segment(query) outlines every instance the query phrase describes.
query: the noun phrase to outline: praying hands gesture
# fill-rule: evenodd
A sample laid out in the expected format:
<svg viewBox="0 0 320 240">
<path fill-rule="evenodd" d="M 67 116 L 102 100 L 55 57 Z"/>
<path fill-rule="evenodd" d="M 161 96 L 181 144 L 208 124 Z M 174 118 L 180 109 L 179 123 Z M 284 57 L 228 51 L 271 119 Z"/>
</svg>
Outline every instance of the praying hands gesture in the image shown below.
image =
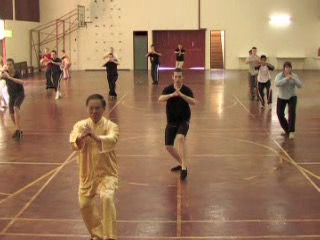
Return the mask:
<svg viewBox="0 0 320 240">
<path fill-rule="evenodd" d="M 84 144 L 84 142 L 85 138 L 89 137 L 91 138 L 98 143 L 101 143 L 101 138 L 96 135 L 95 134 L 90 126 L 86 125 L 83 130 L 82 134 L 77 138 L 76 142 L 78 146 L 83 146 Z"/>
</svg>

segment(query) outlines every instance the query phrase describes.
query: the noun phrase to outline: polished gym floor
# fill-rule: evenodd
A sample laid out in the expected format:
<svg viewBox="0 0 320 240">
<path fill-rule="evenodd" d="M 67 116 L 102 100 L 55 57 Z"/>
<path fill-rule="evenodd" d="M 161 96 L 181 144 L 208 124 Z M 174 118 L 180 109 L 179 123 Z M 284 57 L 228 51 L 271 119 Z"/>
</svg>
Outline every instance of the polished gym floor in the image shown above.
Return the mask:
<svg viewBox="0 0 320 240">
<path fill-rule="evenodd" d="M 117 89 L 118 101 L 109 102 L 106 114 L 120 126 L 121 137 L 117 149 L 120 172 L 120 184 L 116 199 L 119 239 L 258 239 L 283 239 L 287 240 L 302 239 L 320 239 L 320 140 L 320 86 L 319 71 L 296 71 L 305 85 L 298 92 L 296 137 L 293 141 L 284 137 L 276 116 L 276 100 L 277 90 L 274 86 L 274 102 L 272 110 L 260 109 L 258 102 L 249 100 L 248 93 L 247 71 L 185 71 L 185 84 L 193 89 L 198 104 L 192 107 L 192 118 L 187 141 L 188 164 L 189 174 L 186 181 L 181 182 L 178 174 L 170 173 L 170 168 L 176 165 L 164 149 L 165 105 L 157 100 L 163 88 L 171 82 L 171 71 L 160 71 L 160 86 L 151 85 L 150 73 L 146 72 L 120 71 Z M 108 87 L 104 71 L 86 72 L 74 71 L 71 80 L 62 80 L 63 99 L 55 100 L 53 90 L 46 90 L 43 75 L 37 75 L 27 79 L 25 101 L 22 106 L 22 122 L 24 137 L 19 143 L 11 138 L 14 129 L 7 110 L 0 113 L 0 240 L 6 240 L 62 240 L 90 239 L 80 215 L 77 198 L 78 178 L 77 154 L 71 151 L 68 142 L 69 134 L 75 122 L 86 117 L 85 99 L 89 94 L 100 93 L 107 97 Z"/>
</svg>

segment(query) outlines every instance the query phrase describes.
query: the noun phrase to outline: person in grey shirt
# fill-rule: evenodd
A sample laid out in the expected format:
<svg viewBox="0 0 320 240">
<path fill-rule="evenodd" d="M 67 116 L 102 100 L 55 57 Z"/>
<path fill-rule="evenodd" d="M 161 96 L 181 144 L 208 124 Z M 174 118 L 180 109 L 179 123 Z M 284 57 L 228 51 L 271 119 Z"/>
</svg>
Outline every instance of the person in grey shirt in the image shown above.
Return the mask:
<svg viewBox="0 0 320 240">
<path fill-rule="evenodd" d="M 292 66 L 291 62 L 285 62 L 283 66 L 283 71 L 276 76 L 275 80 L 275 84 L 279 90 L 277 102 L 277 115 L 281 126 L 285 132 L 286 135 L 289 135 L 289 139 L 294 139 L 295 130 L 296 112 L 297 98 L 296 87 L 301 88 L 302 84 L 297 75 L 292 72 Z M 285 108 L 288 103 L 289 110 L 288 112 L 289 114 L 288 121 L 285 117 Z"/>
<path fill-rule="evenodd" d="M 249 51 L 249 55 L 245 62 L 245 63 L 249 65 L 248 74 L 249 87 L 250 89 L 251 99 L 254 100 L 257 95 L 257 78 L 258 72 L 255 68 L 260 62 L 260 58 L 257 54 L 257 48 L 255 47 L 251 47 L 253 48 Z M 257 101 L 259 101 L 259 99 L 257 96 Z"/>
</svg>

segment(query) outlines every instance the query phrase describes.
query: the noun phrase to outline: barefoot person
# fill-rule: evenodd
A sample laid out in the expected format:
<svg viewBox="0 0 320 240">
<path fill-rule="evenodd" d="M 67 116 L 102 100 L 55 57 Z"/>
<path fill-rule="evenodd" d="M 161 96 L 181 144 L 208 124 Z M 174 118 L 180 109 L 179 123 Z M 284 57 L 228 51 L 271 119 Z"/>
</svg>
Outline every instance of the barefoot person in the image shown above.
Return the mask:
<svg viewBox="0 0 320 240">
<path fill-rule="evenodd" d="M 185 153 L 186 145 L 185 141 L 189 128 L 189 124 L 191 116 L 191 112 L 189 104 L 194 105 L 196 102 L 194 98 L 192 90 L 190 88 L 183 84 L 183 75 L 181 69 L 175 69 L 172 77 L 173 83 L 164 89 L 161 96 L 159 97 L 159 101 L 166 102 L 166 106 L 167 124 L 165 132 L 165 142 L 166 148 L 169 153 L 179 164 L 179 165 L 171 169 L 171 171 L 181 171 L 180 176 L 181 180 L 186 179 L 187 175 L 187 163 Z M 176 142 L 177 148 L 174 146 L 175 140 Z"/>
<path fill-rule="evenodd" d="M 23 84 L 24 84 L 23 80 L 21 80 L 21 74 L 17 71 L 15 70 L 14 65 L 14 61 L 12 58 L 8 58 L 10 59 L 7 59 L 7 68 L 3 69 L 3 70 L 0 76 L 0 79 L 5 79 L 9 96 L 9 110 L 11 118 L 14 124 L 15 124 L 16 130 L 12 137 L 14 138 L 21 139 L 22 137 L 23 132 L 21 130 L 21 123 L 20 108 L 24 100 L 25 96 Z"/>
<path fill-rule="evenodd" d="M 98 94 L 93 94 L 87 98 L 86 104 L 89 118 L 80 121 L 75 124 L 70 135 L 70 142 L 74 150 L 79 151 L 80 182 L 79 187 L 79 201 L 81 214 L 85 224 L 91 236 L 91 239 L 116 239 L 116 214 L 114 194 L 118 186 L 118 166 L 115 148 L 119 135 L 119 129 L 117 125 L 103 116 L 106 106 L 106 102 L 102 96 Z M 96 205 L 95 196 L 100 196 L 102 220 L 100 217 L 99 209 Z"/>
<path fill-rule="evenodd" d="M 296 87 L 301 88 L 302 84 L 297 75 L 292 72 L 292 66 L 291 62 L 285 62 L 283 66 L 283 71 L 276 76 L 275 80 L 275 84 L 279 89 L 278 97 L 277 102 L 277 113 L 280 124 L 284 131 L 286 135 L 289 135 L 289 139 L 293 139 L 295 134 L 296 109 L 297 102 L 297 98 Z M 289 109 L 288 114 L 289 112 L 288 121 L 285 117 L 285 109 L 288 104 Z"/>
<path fill-rule="evenodd" d="M 62 62 L 63 78 L 64 79 L 69 79 L 71 78 L 69 68 L 70 70 L 71 65 L 71 61 L 70 57 L 66 54 L 65 50 L 63 50 L 61 51 L 62 55 L 62 59 L 61 57 Z"/>
</svg>

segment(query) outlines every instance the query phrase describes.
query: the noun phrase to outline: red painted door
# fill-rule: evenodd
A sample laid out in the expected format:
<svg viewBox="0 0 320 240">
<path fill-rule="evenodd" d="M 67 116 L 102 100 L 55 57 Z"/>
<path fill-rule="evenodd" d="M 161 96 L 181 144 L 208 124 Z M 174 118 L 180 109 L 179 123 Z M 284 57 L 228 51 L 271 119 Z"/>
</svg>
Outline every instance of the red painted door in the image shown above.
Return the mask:
<svg viewBox="0 0 320 240">
<path fill-rule="evenodd" d="M 177 47 L 180 42 L 185 50 L 186 50 L 184 68 L 205 67 L 205 30 L 175 30 L 173 31 L 153 31 L 153 42 L 155 45 L 157 51 L 163 55 L 160 59 L 161 67 L 175 67 L 175 63 L 176 57 L 174 51 Z"/>
</svg>

